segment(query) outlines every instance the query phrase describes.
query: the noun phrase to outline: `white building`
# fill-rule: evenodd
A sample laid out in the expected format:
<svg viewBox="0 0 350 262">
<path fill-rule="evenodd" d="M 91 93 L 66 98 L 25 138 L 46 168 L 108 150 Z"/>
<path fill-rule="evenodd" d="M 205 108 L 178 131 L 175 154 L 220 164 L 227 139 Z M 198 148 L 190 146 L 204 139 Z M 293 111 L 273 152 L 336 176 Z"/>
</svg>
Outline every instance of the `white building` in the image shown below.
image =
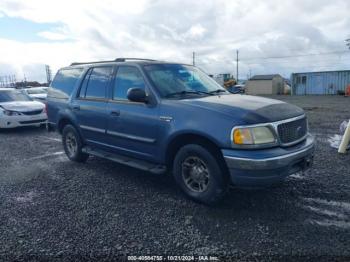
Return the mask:
<svg viewBox="0 0 350 262">
<path fill-rule="evenodd" d="M 273 74 L 275 75 L 256 75 L 247 81 L 245 86 L 245 90 L 246 94 L 253 95 L 270 95 L 283 94 L 284 90 L 284 80 L 282 76 L 278 74 Z"/>
</svg>

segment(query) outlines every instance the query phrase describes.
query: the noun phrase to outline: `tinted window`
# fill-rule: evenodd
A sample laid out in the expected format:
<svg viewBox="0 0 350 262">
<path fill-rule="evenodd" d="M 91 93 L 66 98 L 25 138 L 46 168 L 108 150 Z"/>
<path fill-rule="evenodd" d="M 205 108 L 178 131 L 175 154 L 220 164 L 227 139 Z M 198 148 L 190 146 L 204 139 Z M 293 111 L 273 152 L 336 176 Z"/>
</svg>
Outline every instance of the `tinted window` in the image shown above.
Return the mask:
<svg viewBox="0 0 350 262">
<path fill-rule="evenodd" d="M 146 74 L 148 75 L 161 95 L 164 97 L 171 97 L 172 95 L 179 94 L 187 92 L 200 92 L 196 94 L 202 95 L 209 92 L 217 92 L 219 89 L 219 92 L 225 93 L 225 89 L 222 87 L 214 80 L 202 71 L 196 68 L 196 67 L 178 64 L 158 64 L 154 65 L 150 65 L 144 66 Z"/>
<path fill-rule="evenodd" d="M 124 99 L 122 100 L 127 99 L 127 92 L 129 88 L 136 88 L 145 89 L 145 86 L 143 78 L 139 70 L 135 67 L 130 67 L 124 66 L 126 67 L 120 67 L 118 70 L 114 88 L 113 99 L 117 100 Z"/>
<path fill-rule="evenodd" d="M 112 67 L 95 67 L 97 68 L 93 68 L 88 81 L 86 91 L 85 97 L 88 98 L 106 98 L 106 92 L 107 86 L 109 82 L 111 73 L 112 73 Z"/>
<path fill-rule="evenodd" d="M 18 90 L 6 90 L 4 91 L 0 91 L 0 102 L 4 102 L 21 101 L 32 101 L 29 97 L 22 92 Z"/>
<path fill-rule="evenodd" d="M 79 94 L 79 97 L 84 98 L 86 93 L 87 84 L 88 84 L 90 76 L 92 69 L 91 67 L 86 74 L 82 83 L 81 86 Z"/>
<path fill-rule="evenodd" d="M 78 80 L 83 70 L 84 69 L 78 68 L 74 68 L 70 69 L 65 69 L 59 70 L 54 79 L 52 83 L 52 88 L 57 89 L 55 93 L 58 97 L 58 95 L 67 98 L 70 96 L 74 88 L 74 87 Z M 59 91 L 61 92 L 56 92 Z"/>
</svg>

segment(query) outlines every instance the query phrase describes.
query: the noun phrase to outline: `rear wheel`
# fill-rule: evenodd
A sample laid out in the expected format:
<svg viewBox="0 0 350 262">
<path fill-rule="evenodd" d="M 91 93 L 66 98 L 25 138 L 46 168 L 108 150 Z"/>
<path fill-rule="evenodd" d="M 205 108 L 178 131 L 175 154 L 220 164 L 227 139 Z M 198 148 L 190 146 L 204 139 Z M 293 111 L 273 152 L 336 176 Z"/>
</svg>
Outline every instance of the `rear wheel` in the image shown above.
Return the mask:
<svg viewBox="0 0 350 262">
<path fill-rule="evenodd" d="M 63 130 L 62 135 L 62 140 L 64 149 L 66 154 L 70 160 L 77 162 L 84 162 L 88 159 L 89 155 L 87 154 L 82 152 L 82 150 L 83 144 L 79 134 L 75 127 L 71 125 L 66 125 Z"/>
<path fill-rule="evenodd" d="M 228 182 L 227 177 L 219 165 L 219 162 L 209 150 L 200 145 L 190 144 L 181 148 L 178 152 L 175 158 L 173 168 L 173 173 L 176 181 L 184 193 L 193 200 L 206 204 L 212 205 L 220 201 L 224 196 L 228 188 Z"/>
</svg>

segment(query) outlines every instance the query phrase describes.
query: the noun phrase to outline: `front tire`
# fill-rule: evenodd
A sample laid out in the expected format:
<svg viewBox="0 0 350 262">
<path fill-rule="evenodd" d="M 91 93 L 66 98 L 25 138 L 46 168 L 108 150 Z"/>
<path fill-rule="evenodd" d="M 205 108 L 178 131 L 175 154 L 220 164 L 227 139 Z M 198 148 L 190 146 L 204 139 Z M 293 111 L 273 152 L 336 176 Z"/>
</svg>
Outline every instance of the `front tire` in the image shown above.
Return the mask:
<svg viewBox="0 0 350 262">
<path fill-rule="evenodd" d="M 219 202 L 225 195 L 229 185 L 227 177 L 223 169 L 219 165 L 220 161 L 208 150 L 200 145 L 194 144 L 190 144 L 181 148 L 176 155 L 173 166 L 173 174 L 177 183 L 185 194 L 193 200 L 209 205 L 213 205 Z"/>
<path fill-rule="evenodd" d="M 89 156 L 88 154 L 82 152 L 82 149 L 83 145 L 82 140 L 78 132 L 74 126 L 70 125 L 66 125 L 63 130 L 62 133 L 62 140 L 64 149 L 67 156 L 71 161 L 80 162 L 86 162 Z"/>
</svg>

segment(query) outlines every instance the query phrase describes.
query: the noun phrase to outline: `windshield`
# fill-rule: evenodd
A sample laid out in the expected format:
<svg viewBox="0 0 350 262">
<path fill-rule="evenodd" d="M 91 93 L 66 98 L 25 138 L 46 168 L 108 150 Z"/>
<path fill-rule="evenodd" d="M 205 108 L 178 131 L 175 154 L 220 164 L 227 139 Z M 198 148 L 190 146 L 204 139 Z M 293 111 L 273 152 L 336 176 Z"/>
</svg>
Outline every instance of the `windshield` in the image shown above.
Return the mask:
<svg viewBox="0 0 350 262">
<path fill-rule="evenodd" d="M 3 91 L 0 91 L 0 103 L 4 102 L 21 101 L 32 101 L 29 97 L 21 92 L 22 91 L 16 90 L 7 90 Z"/>
<path fill-rule="evenodd" d="M 43 89 L 35 88 L 37 89 L 26 89 L 27 93 L 30 94 L 46 94 L 46 91 Z"/>
<path fill-rule="evenodd" d="M 209 95 L 216 92 L 218 93 L 222 93 L 226 92 L 224 88 L 202 71 L 195 67 L 191 66 L 176 64 L 159 64 L 155 65 L 150 65 L 144 66 L 145 70 L 149 77 L 152 81 L 162 97 L 169 97 L 173 94 L 178 94 L 185 95 L 183 94 Z"/>
</svg>

